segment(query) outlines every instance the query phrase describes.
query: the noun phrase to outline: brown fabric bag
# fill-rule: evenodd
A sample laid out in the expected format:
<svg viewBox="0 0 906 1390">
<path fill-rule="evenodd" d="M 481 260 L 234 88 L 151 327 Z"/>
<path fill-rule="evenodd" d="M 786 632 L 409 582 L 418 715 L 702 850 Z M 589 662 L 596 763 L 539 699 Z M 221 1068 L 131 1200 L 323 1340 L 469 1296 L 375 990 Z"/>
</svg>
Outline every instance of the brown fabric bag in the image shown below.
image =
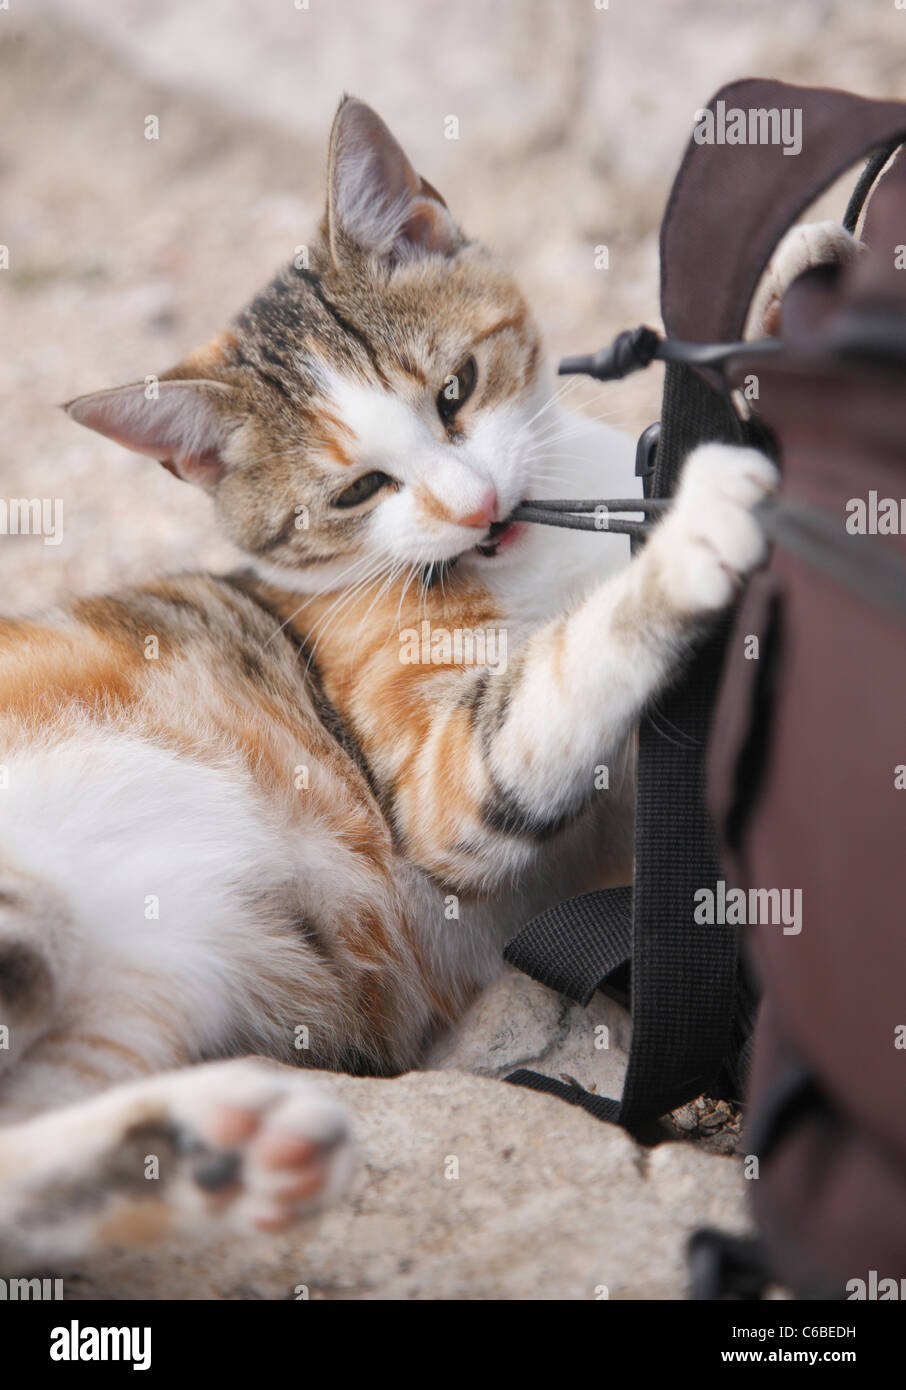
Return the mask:
<svg viewBox="0 0 906 1390">
<path fill-rule="evenodd" d="M 780 356 L 739 363 L 734 379 L 758 375 L 757 414 L 777 438 L 783 475 L 780 500 L 767 519 L 775 544 L 768 567 L 749 586 L 729 642 L 709 754 L 709 802 L 719 831 L 728 886 L 801 893 L 801 927 L 771 919 L 761 898 L 757 924 L 745 927 L 764 990 L 750 1088 L 747 1150 L 760 1160 L 751 1193 L 775 1275 L 804 1296 L 888 1296 L 906 1273 L 906 539 L 906 500 L 894 534 L 871 533 L 880 500 L 906 498 L 906 268 L 906 158 L 898 155 L 872 196 L 862 235 L 869 251 L 835 279 L 804 276 L 784 301 Z M 736 83 L 713 98 L 738 108 L 800 108 L 803 151 L 791 159 L 775 146 L 691 145 L 673 193 L 663 236 L 665 321 L 671 335 L 700 341 L 738 339 L 757 279 L 782 233 L 829 182 L 861 155 L 906 138 L 906 106 L 764 82 Z M 869 534 L 851 535 L 846 526 L 862 501 Z"/>
</svg>

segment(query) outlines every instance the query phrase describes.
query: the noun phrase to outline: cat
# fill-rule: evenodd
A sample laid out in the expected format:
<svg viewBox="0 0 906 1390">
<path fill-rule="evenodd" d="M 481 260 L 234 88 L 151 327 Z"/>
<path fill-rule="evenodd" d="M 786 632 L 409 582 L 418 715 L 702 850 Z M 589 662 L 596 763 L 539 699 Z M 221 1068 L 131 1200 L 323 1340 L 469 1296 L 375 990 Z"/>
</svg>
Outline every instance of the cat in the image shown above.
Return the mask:
<svg viewBox="0 0 906 1390">
<path fill-rule="evenodd" d="M 0 621 L 3 788 L 0 792 L 0 1018 L 9 1042 L 0 1052 L 0 1265 L 9 1269 L 163 1237 L 193 1242 L 221 1233 L 281 1229 L 342 1192 L 353 1158 L 348 1117 L 305 1073 L 304 1066 L 389 1075 L 417 1066 L 426 1046 L 501 969 L 501 945 L 532 913 L 601 879 L 631 876 L 634 725 L 766 552 L 754 507 L 776 486 L 776 467 L 758 452 L 707 444 L 688 459 L 675 503 L 631 562 L 625 538 L 565 533 L 512 521 L 523 499 L 552 494 L 551 466 L 568 454 L 577 496 L 638 496 L 632 443 L 604 424 L 561 410 L 529 307 L 507 270 L 459 229 L 440 194 L 418 174 L 379 115 L 351 97 L 340 104 L 329 142 L 327 210 L 307 266 L 290 265 L 220 334 L 162 377 L 72 400 L 69 415 L 208 492 L 223 532 L 246 554 L 249 570 L 230 575 L 188 574 L 72 604 L 39 618 Z M 146 1179 L 146 1156 L 158 1156 L 159 1178 Z"/>
</svg>

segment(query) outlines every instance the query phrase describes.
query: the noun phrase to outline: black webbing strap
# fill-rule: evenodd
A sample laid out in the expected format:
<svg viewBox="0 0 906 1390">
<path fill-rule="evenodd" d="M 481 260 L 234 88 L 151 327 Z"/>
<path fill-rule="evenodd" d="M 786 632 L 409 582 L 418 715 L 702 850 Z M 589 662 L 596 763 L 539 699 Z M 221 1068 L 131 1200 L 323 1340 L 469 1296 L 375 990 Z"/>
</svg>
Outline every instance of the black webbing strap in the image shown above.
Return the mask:
<svg viewBox="0 0 906 1390">
<path fill-rule="evenodd" d="M 629 962 L 631 951 L 632 889 L 623 887 L 608 891 L 587 893 L 560 903 L 529 921 L 504 949 L 504 959 L 524 973 L 585 1006 L 601 985 Z"/>
<path fill-rule="evenodd" d="M 693 915 L 695 890 L 714 885 L 720 876 L 714 839 L 704 800 L 704 754 L 714 692 L 718 682 L 729 623 L 728 619 L 700 650 L 680 681 L 654 702 L 639 731 L 635 844 L 636 867 L 630 931 L 627 925 L 627 889 L 604 890 L 572 899 L 532 920 L 505 949 L 506 959 L 536 978 L 584 1003 L 622 961 L 630 935 L 632 1040 L 622 1098 L 619 1102 L 521 1068 L 506 1080 L 555 1095 L 650 1142 L 653 1120 L 709 1089 L 716 1089 L 731 1045 L 739 980 L 736 931 L 731 925 L 696 925 Z M 753 431 L 738 419 L 727 396 L 713 391 L 689 366 L 670 362 L 666 370 L 661 429 L 655 464 L 654 493 L 665 498 L 674 492 L 681 463 L 695 446 L 706 441 L 753 442 Z"/>
<path fill-rule="evenodd" d="M 521 1067 L 503 1079 L 509 1082 L 533 1090 L 554 1095 L 567 1102 L 581 1107 L 598 1119 L 610 1123 L 620 1123 L 620 1103 L 610 1098 L 599 1096 L 577 1084 L 551 1078 Z"/>
</svg>

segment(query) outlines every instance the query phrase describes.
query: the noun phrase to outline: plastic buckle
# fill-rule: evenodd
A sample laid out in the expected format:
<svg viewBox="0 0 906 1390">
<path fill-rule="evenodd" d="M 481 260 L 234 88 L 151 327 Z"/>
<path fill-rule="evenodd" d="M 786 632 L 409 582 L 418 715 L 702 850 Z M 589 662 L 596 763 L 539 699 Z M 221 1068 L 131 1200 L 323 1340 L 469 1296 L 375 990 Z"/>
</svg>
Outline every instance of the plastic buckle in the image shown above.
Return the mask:
<svg viewBox="0 0 906 1390">
<path fill-rule="evenodd" d="M 643 492 L 646 497 L 651 496 L 651 491 L 656 461 L 656 454 L 661 428 L 660 421 L 656 421 L 647 427 L 639 437 L 636 448 L 635 465 L 635 475 L 643 479 Z"/>
</svg>

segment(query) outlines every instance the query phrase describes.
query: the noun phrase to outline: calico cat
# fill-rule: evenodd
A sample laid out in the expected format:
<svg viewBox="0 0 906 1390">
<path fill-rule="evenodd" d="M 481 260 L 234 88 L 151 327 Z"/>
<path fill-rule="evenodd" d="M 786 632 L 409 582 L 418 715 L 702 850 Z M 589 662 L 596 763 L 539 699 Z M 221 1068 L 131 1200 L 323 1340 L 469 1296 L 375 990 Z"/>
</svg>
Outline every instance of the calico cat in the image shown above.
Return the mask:
<svg viewBox="0 0 906 1390">
<path fill-rule="evenodd" d="M 765 553 L 753 506 L 775 486 L 775 467 L 757 452 L 707 445 L 689 459 L 675 505 L 631 564 L 625 540 L 530 528 L 509 519 L 522 499 L 551 493 L 550 464 L 569 454 L 577 496 L 637 495 L 632 444 L 605 425 L 561 412 L 528 307 L 508 272 L 458 228 L 439 193 L 416 173 L 383 121 L 359 100 L 343 101 L 330 138 L 327 211 L 307 267 L 289 266 L 213 341 L 160 378 L 75 399 L 69 415 L 208 491 L 223 530 L 249 557 L 248 573 L 187 574 L 0 626 L 3 788 L 0 792 L 0 1022 L 9 1032 L 0 1054 L 0 1261 L 7 1269 L 141 1240 L 282 1227 L 341 1190 L 351 1163 L 347 1119 L 298 1065 L 392 1075 L 417 1064 L 426 1045 L 500 969 L 502 943 L 529 915 L 601 878 L 624 882 L 631 872 L 632 734 L 639 715 Z M 145 1179 L 146 1155 L 159 1156 L 160 1178 Z"/>
</svg>

